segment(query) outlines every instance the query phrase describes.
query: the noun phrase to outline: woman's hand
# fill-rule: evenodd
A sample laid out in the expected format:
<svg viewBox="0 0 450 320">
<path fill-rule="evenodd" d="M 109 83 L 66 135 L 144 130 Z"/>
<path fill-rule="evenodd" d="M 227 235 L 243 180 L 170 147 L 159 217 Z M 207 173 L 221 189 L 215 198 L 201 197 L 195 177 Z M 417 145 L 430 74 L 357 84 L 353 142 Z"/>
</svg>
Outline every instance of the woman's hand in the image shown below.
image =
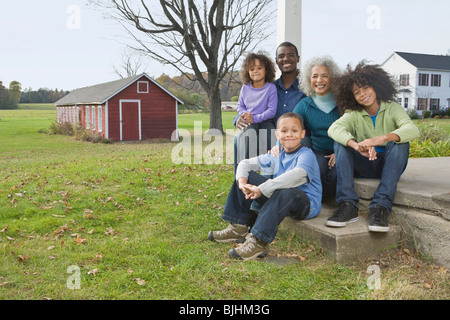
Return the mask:
<svg viewBox="0 0 450 320">
<path fill-rule="evenodd" d="M 329 169 L 330 169 L 334 167 L 336 163 L 335 154 L 332 154 L 324 157 L 330 160 L 329 161 L 328 163 Z"/>
</svg>

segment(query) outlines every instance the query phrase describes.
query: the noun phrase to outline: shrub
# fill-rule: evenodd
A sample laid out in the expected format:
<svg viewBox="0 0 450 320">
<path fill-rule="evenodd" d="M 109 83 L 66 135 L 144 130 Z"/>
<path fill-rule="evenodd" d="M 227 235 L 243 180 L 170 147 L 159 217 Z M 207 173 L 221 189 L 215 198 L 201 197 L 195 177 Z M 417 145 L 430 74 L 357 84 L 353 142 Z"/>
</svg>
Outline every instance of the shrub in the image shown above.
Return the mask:
<svg viewBox="0 0 450 320">
<path fill-rule="evenodd" d="M 431 113 L 428 109 L 427 111 L 424 111 L 423 114 L 423 118 L 426 118 L 424 119 L 429 118 L 431 117 Z"/>
<path fill-rule="evenodd" d="M 416 139 L 411 142 L 410 155 L 411 158 L 422 158 L 445 157 L 450 157 L 450 141 L 440 141 L 434 142 L 430 139 L 425 141 L 418 140 L 420 139 Z"/>
<path fill-rule="evenodd" d="M 421 141 L 425 141 L 430 140 L 435 143 L 439 141 L 446 141 L 450 140 L 449 134 L 444 130 L 440 128 L 438 122 L 419 122 L 418 121 L 417 125 L 418 129 L 419 127 L 420 135 L 418 139 Z"/>
<path fill-rule="evenodd" d="M 411 110 L 407 110 L 409 111 L 407 112 L 410 118 L 413 119 L 419 119 L 419 117 L 415 109 L 409 109 Z"/>
</svg>

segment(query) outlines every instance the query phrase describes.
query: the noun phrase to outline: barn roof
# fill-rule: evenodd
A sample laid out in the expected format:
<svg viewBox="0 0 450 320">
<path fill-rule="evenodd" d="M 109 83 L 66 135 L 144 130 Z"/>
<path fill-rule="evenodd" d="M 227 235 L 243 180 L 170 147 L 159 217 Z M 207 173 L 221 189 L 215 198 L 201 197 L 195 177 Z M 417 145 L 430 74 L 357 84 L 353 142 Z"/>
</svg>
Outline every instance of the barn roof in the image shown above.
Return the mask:
<svg viewBox="0 0 450 320">
<path fill-rule="evenodd" d="M 450 70 L 450 56 L 436 55 L 422 54 L 402 52 L 394 52 L 410 63 L 419 69 L 445 70 Z"/>
<path fill-rule="evenodd" d="M 59 106 L 81 104 L 102 104 L 144 76 L 180 103 L 184 104 L 183 102 L 144 73 L 142 74 L 114 81 L 73 90 L 73 91 L 56 102 L 55 105 Z"/>
</svg>

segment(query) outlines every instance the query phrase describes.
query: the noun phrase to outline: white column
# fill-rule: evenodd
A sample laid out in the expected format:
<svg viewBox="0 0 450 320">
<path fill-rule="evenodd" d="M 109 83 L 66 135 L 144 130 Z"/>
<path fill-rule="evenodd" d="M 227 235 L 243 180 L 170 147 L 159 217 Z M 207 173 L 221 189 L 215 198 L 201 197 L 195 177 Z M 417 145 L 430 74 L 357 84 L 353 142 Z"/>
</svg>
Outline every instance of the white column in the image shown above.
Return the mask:
<svg viewBox="0 0 450 320">
<path fill-rule="evenodd" d="M 299 53 L 301 58 L 302 30 L 302 0 L 278 0 L 278 5 L 277 42 L 277 46 L 283 42 L 287 41 L 292 43 L 297 46 Z M 299 66 L 301 66 L 301 60 Z"/>
</svg>

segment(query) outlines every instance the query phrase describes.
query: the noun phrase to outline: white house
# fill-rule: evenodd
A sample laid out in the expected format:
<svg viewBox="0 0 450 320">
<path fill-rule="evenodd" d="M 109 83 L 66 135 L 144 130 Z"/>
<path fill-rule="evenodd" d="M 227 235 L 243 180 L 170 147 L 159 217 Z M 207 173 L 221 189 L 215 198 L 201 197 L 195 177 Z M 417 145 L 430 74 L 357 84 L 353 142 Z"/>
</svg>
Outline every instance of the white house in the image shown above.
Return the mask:
<svg viewBox="0 0 450 320">
<path fill-rule="evenodd" d="M 398 81 L 399 88 L 398 102 L 406 109 L 413 109 L 417 110 L 420 116 L 424 110 L 436 111 L 444 110 L 450 107 L 450 56 L 431 55 L 423 54 L 399 52 L 394 52 L 381 66 Z"/>
</svg>

